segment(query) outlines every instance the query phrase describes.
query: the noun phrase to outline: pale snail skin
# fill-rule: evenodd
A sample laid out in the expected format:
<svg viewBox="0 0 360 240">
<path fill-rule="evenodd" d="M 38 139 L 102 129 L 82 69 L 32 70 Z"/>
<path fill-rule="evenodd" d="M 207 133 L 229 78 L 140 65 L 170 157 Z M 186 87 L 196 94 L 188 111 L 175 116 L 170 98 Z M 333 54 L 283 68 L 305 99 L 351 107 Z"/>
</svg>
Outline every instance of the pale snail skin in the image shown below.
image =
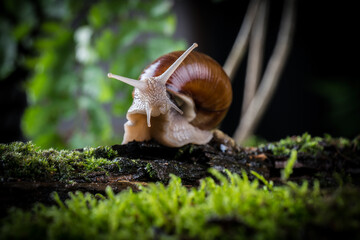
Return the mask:
<svg viewBox="0 0 360 240">
<path fill-rule="evenodd" d="M 160 57 L 147 67 L 140 76 L 138 80 L 131 79 L 115 75 L 109 73 L 107 77 L 116 79 L 135 87 L 133 94 L 133 102 L 128 111 L 126 116 L 128 120 L 124 126 L 125 132 L 123 140 L 123 144 L 133 141 L 143 141 L 154 139 L 165 146 L 174 147 L 180 147 L 189 143 L 198 144 L 206 144 L 212 139 L 213 135 L 212 131 L 221 121 L 224 118 L 232 100 L 232 92 L 230 80 L 219 64 L 209 57 L 204 54 L 191 51 L 198 46 L 195 42 L 193 45 L 184 52 L 173 52 Z"/>
</svg>

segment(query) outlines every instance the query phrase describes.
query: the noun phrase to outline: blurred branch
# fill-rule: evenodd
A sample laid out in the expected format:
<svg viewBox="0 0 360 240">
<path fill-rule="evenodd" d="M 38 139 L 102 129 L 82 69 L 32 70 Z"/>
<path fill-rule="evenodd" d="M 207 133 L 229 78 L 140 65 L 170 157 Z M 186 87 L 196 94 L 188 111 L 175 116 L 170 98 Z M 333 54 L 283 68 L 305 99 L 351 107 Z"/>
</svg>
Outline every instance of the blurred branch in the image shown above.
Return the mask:
<svg viewBox="0 0 360 240">
<path fill-rule="evenodd" d="M 256 17 L 252 31 L 251 31 L 249 47 L 249 53 L 246 74 L 244 88 L 244 93 L 242 109 L 242 115 L 245 113 L 251 101 L 255 95 L 257 86 L 261 75 L 262 70 L 263 58 L 264 44 L 266 32 L 266 23 L 268 8 L 267 0 L 263 0 L 260 5 L 258 13 Z"/>
<path fill-rule="evenodd" d="M 249 37 L 250 31 L 257 13 L 260 2 L 260 0 L 252 0 L 249 5 L 241 27 L 237 37 L 229 55 L 223 67 L 225 71 L 228 75 L 231 80 L 232 81 L 245 52 Z"/>
<path fill-rule="evenodd" d="M 234 135 L 234 139 L 240 144 L 249 136 L 250 136 L 258 124 L 260 119 L 264 113 L 267 106 L 275 90 L 278 83 L 280 74 L 283 69 L 286 60 L 289 52 L 294 27 L 295 13 L 295 0 L 287 0 L 285 4 L 279 32 L 274 51 L 270 59 L 259 87 L 255 95 L 245 113 L 242 117 Z"/>
</svg>

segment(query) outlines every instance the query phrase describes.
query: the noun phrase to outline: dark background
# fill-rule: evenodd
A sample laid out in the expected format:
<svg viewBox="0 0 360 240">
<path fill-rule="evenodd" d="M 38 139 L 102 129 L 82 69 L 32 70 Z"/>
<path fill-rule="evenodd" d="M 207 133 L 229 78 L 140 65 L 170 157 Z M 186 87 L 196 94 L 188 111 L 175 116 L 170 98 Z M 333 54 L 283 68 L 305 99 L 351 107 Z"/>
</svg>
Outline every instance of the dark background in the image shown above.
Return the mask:
<svg viewBox="0 0 360 240">
<path fill-rule="evenodd" d="M 360 133 L 360 119 L 359 48 L 359 38 L 356 33 L 359 28 L 359 15 L 354 2 L 326 1 L 303 1 L 297 1 L 295 29 L 292 48 L 276 92 L 255 134 L 269 140 L 277 140 L 284 137 L 308 132 L 313 135 L 322 135 L 326 133 L 336 136 L 354 137 Z M 209 1 L 177 1 L 175 9 L 178 14 L 178 36 L 185 36 L 189 42 L 199 42 L 199 51 L 207 53 L 223 65 L 236 37 L 249 1 L 223 1 L 216 3 Z M 234 97 L 232 106 L 222 125 L 224 131 L 231 134 L 235 131 L 240 114 L 243 87 L 246 65 L 246 56 L 233 83 Z M 272 52 L 276 39 L 284 1 L 270 1 L 265 56 L 265 65 Z"/>
<path fill-rule="evenodd" d="M 276 92 L 255 134 L 270 141 L 279 139 L 291 135 L 301 134 L 305 132 L 321 136 L 325 133 L 352 138 L 360 134 L 360 103 L 359 51 L 358 46 L 359 16 L 355 1 L 309 1 L 297 1 L 296 22 L 292 48 Z M 205 1 L 177 0 L 174 5 L 174 10 L 177 16 L 177 29 L 175 37 L 186 39 L 188 43 L 197 42 L 199 46 L 198 50 L 211 56 L 223 65 L 236 37 L 248 5 L 248 1 Z M 0 82 L 0 142 L 9 142 L 17 140 L 26 140 L 22 134 L 20 127 L 20 120 L 26 104 L 26 96 L 22 87 L 28 73 L 20 68 L 14 75 Z M 232 107 L 222 125 L 222 129 L 230 135 L 235 131 L 240 115 L 240 110 L 246 64 L 246 55 L 233 84 L 234 96 Z M 266 44 L 265 65 L 272 52 L 275 43 L 283 5 L 283 1 L 270 1 L 270 6 Z"/>
</svg>

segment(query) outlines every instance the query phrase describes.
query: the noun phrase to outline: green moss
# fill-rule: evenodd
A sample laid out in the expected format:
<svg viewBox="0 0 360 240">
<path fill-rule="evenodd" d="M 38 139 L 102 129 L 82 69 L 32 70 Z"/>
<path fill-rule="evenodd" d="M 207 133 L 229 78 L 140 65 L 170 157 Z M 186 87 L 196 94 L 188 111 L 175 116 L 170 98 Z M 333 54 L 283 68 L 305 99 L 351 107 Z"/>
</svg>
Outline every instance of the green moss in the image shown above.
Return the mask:
<svg viewBox="0 0 360 240">
<path fill-rule="evenodd" d="M 261 148 L 265 148 L 268 150 L 272 151 L 274 155 L 290 155 L 292 150 L 296 150 L 301 153 L 305 153 L 313 155 L 316 155 L 320 153 L 324 150 L 324 146 L 332 145 L 338 148 L 348 147 L 350 145 L 350 141 L 344 138 L 333 138 L 329 135 L 325 135 L 325 138 L 317 137 L 312 137 L 309 133 L 305 133 L 301 136 L 288 137 L 277 142 L 267 144 L 263 144 L 258 147 Z"/>
<path fill-rule="evenodd" d="M 262 144 L 266 144 L 268 142 L 265 139 L 259 136 L 253 135 L 252 135 L 246 139 L 246 141 L 241 145 L 244 147 L 254 147 L 258 146 Z"/>
<path fill-rule="evenodd" d="M 150 178 L 154 179 L 156 177 L 156 173 L 151 164 L 152 163 L 147 163 L 145 167 L 146 172 L 147 172 L 150 177 Z"/>
<path fill-rule="evenodd" d="M 188 144 L 182 147 L 178 148 L 177 153 L 176 153 L 174 158 L 177 159 L 179 159 L 185 155 L 190 154 L 194 151 L 194 146 L 196 146 L 192 144 Z"/>
<path fill-rule="evenodd" d="M 0 176 L 5 179 L 10 178 L 19 178 L 33 180 L 54 180 L 67 181 L 77 177 L 81 177 L 95 171 L 106 171 L 106 167 L 113 163 L 109 161 L 117 156 L 117 152 L 108 147 L 86 148 L 81 151 L 61 150 L 59 151 L 54 149 L 42 150 L 31 143 L 14 142 L 10 144 L 0 144 Z"/>
<path fill-rule="evenodd" d="M 293 172 L 293 168 L 296 162 L 297 158 L 297 152 L 296 150 L 292 150 L 290 156 L 284 169 L 282 170 L 281 175 L 281 179 L 284 181 L 288 180 L 290 176 Z"/>
<path fill-rule="evenodd" d="M 354 142 L 329 137 L 321 138 L 312 138 L 308 133 L 300 137 L 288 138 L 273 144 L 273 150 L 279 154 L 291 154 L 282 173 L 283 186 L 276 186 L 261 175 L 252 171 L 256 179 L 251 181 L 244 171 L 241 175 L 233 174 L 228 171 L 221 172 L 211 169 L 212 178 L 203 179 L 198 187 L 189 189 L 182 184 L 180 178 L 172 175 L 169 184 L 153 183 L 145 187 L 140 186 L 141 191 L 137 193 L 127 190 L 116 194 L 108 187 L 105 196 L 78 192 L 69 194 L 69 198 L 63 202 L 56 193 L 52 196 L 57 204 L 53 206 L 35 205 L 31 211 L 12 209 L 8 216 L 0 221 L 0 239 L 131 239 L 135 237 L 139 239 L 291 239 L 341 238 L 344 233 L 360 239 L 360 214 L 359 189 L 354 187 L 350 188 L 340 179 L 340 186 L 335 190 L 321 190 L 319 182 L 297 184 L 288 181 L 297 158 L 297 152 L 316 154 L 329 145 L 341 148 L 357 146 Z M 119 154 L 108 147 L 90 148 L 74 151 L 41 150 L 31 143 L 16 143 L 6 145 L 0 143 L 0 176 L 7 178 L 50 179 L 70 182 L 72 178 L 96 171 L 105 171 L 109 166 L 116 165 L 120 170 L 133 168 L 138 172 L 140 160 L 124 161 L 120 158 L 113 160 Z M 154 165 L 141 163 L 147 174 L 154 178 Z"/>
<path fill-rule="evenodd" d="M 45 238 L 56 239 L 131 239 L 135 237 L 141 239 L 283 239 L 327 237 L 336 236 L 341 233 L 351 233 L 354 238 L 359 237 L 360 217 L 360 204 L 358 200 L 359 192 L 353 189 L 340 188 L 334 193 L 325 193 L 320 190 L 317 183 L 311 189 L 306 182 L 300 186 L 291 182 L 282 186 L 273 186 L 271 191 L 267 188 L 260 188 L 258 180 L 250 181 L 244 172 L 241 176 L 227 172 L 225 176 L 214 170 L 210 171 L 216 179 L 210 178 L 203 179 L 199 187 L 188 189 L 181 184 L 180 178 L 173 176 L 167 186 L 159 183 L 151 184 L 147 187 L 142 187 L 140 192 L 135 193 L 130 190 L 116 194 L 108 187 L 106 191 L 106 197 L 90 195 L 79 192 L 70 195 L 69 199 L 63 202 L 54 194 L 57 205 L 48 207 L 38 204 L 30 211 L 13 210 L 7 218 L 3 220 L 0 230 L 0 239 L 34 238 L 39 239 Z"/>
<path fill-rule="evenodd" d="M 338 138 L 334 138 L 329 134 L 325 134 L 324 137 L 324 141 L 326 144 L 336 146 L 338 148 L 343 148 L 348 147 L 353 143 L 355 143 L 356 139 L 356 137 L 353 141 L 353 142 L 347 139 L 342 137 Z"/>
<path fill-rule="evenodd" d="M 274 183 L 272 182 L 274 181 L 270 181 L 270 182 L 265 179 L 264 176 L 261 175 L 254 171 L 251 171 L 252 176 L 253 175 L 265 185 L 265 189 L 273 190 Z"/>
<path fill-rule="evenodd" d="M 354 149 L 360 150 L 360 136 L 359 136 L 352 141 L 352 145 L 354 146 Z"/>
</svg>

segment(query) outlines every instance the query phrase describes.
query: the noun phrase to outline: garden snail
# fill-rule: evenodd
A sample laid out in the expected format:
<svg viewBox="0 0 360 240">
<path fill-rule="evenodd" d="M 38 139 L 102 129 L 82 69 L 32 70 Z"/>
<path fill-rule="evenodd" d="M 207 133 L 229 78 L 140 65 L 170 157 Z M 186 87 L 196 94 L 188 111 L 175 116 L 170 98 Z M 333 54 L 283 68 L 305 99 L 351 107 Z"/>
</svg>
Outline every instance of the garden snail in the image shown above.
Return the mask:
<svg viewBox="0 0 360 240">
<path fill-rule="evenodd" d="M 179 147 L 189 143 L 200 144 L 207 144 L 213 137 L 212 131 L 222 120 L 225 116 L 230 106 L 232 99 L 232 90 L 230 80 L 222 68 L 215 60 L 204 54 L 191 51 L 198 46 L 195 42 L 191 47 L 184 52 L 180 51 L 173 52 L 160 57 L 148 66 L 139 77 L 139 81 L 115 75 L 109 73 L 107 77 L 116 79 L 135 87 L 133 94 L 133 102 L 126 115 L 128 121 L 124 124 L 125 132 L 123 142 L 125 144 L 131 141 L 142 141 L 154 139 L 164 145 L 172 147 Z"/>
</svg>

